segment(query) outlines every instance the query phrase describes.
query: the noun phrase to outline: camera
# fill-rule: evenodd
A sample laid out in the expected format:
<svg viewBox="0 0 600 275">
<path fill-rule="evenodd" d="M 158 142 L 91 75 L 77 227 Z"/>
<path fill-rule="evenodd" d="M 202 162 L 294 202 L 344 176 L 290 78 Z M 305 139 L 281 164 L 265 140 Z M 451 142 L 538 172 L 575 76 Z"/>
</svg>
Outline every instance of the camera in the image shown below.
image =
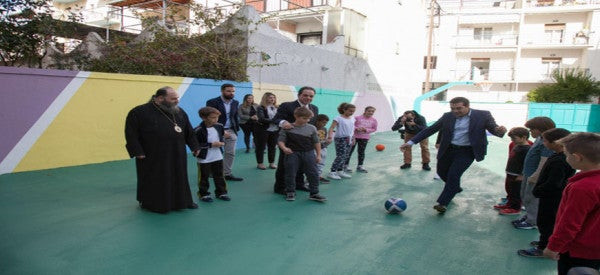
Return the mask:
<svg viewBox="0 0 600 275">
<path fill-rule="evenodd" d="M 405 122 L 413 122 L 413 119 L 409 118 L 405 120 L 407 121 Z"/>
</svg>

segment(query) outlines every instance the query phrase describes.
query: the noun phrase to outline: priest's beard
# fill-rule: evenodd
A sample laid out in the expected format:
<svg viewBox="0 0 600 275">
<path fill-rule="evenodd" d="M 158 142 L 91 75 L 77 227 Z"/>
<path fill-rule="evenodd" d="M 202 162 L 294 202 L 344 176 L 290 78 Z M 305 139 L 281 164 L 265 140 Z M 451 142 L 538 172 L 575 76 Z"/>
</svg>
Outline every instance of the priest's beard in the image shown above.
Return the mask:
<svg viewBox="0 0 600 275">
<path fill-rule="evenodd" d="M 158 105 L 160 109 L 171 114 L 178 114 L 180 111 L 180 109 L 177 104 L 171 104 L 165 101 L 163 101 L 158 104 Z"/>
</svg>

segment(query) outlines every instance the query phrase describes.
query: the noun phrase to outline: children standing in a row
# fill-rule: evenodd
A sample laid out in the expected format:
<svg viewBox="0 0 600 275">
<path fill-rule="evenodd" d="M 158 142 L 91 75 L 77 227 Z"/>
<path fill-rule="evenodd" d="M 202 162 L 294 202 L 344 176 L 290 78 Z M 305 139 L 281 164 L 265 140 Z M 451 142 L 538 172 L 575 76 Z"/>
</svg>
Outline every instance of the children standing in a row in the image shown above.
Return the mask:
<svg viewBox="0 0 600 275">
<path fill-rule="evenodd" d="M 554 152 L 547 160 L 544 164 L 539 177 L 533 188 L 532 192 L 535 197 L 539 199 L 538 209 L 536 220 L 537 226 L 540 234 L 539 241 L 531 243 L 535 246 L 528 249 L 517 250 L 519 255 L 529 257 L 542 257 L 543 251 L 547 245 L 549 237 L 552 235 L 556 215 L 562 195 L 562 192 L 566 185 L 568 180 L 575 172 L 567 162 L 563 147 L 558 140 L 567 136 L 571 133 L 567 129 L 555 128 L 542 133 L 544 146 Z"/>
</svg>

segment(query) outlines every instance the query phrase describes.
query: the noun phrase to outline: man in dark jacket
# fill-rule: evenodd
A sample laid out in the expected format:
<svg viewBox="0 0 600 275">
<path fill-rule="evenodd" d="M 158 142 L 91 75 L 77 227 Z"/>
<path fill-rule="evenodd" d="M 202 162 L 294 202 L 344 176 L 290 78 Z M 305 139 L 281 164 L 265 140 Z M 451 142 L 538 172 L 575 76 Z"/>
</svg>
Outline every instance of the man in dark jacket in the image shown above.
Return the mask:
<svg viewBox="0 0 600 275">
<path fill-rule="evenodd" d="M 446 113 L 432 125 L 421 131 L 414 137 L 400 147 L 403 152 L 407 148 L 417 143 L 439 131 L 442 137 L 437 157 L 438 161 L 437 166 L 437 173 L 445 183 L 444 189 L 437 199 L 437 204 L 433 208 L 440 213 L 444 213 L 455 195 L 461 192 L 460 179 L 462 175 L 475 160 L 482 161 L 487 153 L 487 147 L 488 143 L 486 130 L 499 137 L 503 137 L 507 130 L 504 126 L 498 126 L 489 111 L 471 109 L 469 99 L 462 97 L 455 97 L 450 102 L 451 112 Z"/>
</svg>

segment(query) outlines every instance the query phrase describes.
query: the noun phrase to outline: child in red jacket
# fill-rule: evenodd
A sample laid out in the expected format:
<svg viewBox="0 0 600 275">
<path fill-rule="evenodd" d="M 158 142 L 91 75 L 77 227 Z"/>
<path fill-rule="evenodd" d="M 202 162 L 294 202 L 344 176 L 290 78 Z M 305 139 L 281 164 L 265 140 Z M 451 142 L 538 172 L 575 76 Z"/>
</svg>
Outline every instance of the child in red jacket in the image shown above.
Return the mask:
<svg viewBox="0 0 600 275">
<path fill-rule="evenodd" d="M 570 178 L 562 196 L 556 219 L 554 230 L 543 253 L 546 257 L 558 260 L 558 274 L 567 274 L 572 267 L 586 267 L 598 270 L 600 266 L 600 144 L 600 135 L 592 133 L 579 133 L 568 136 L 558 141 L 565 147 L 566 160 L 572 168 L 580 170 L 578 174 Z"/>
</svg>

